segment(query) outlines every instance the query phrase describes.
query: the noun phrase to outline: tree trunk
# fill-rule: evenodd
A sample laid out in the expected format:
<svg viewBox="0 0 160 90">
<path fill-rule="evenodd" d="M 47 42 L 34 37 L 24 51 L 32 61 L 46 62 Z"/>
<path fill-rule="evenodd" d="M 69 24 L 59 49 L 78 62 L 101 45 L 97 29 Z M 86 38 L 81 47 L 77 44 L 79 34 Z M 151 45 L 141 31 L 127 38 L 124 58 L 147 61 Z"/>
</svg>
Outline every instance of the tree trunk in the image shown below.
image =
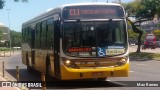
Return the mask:
<svg viewBox="0 0 160 90">
<path fill-rule="evenodd" d="M 136 22 L 140 22 L 139 23 L 138 27 L 139 25 L 140 27 L 141 21 L 137 21 L 133 23 L 132 21 L 127 18 L 127 20 L 131 23 L 132 29 L 134 32 L 139 34 L 138 39 L 138 47 L 136 52 L 139 53 L 141 48 L 141 39 L 143 32 L 143 31 L 138 28 L 137 27 L 135 24 Z"/>
<path fill-rule="evenodd" d="M 144 31 L 140 31 L 139 33 L 138 40 L 138 47 L 136 52 L 139 53 L 140 53 L 141 46 L 142 42 L 141 44 L 141 39 L 143 32 Z"/>
</svg>

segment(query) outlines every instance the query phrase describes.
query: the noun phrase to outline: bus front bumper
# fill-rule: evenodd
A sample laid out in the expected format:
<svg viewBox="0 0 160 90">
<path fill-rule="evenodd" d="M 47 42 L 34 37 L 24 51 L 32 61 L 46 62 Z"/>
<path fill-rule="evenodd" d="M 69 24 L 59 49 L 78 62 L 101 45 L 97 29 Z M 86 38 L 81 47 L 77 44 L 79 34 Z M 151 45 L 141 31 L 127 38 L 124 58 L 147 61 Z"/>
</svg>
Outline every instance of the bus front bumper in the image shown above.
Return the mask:
<svg viewBox="0 0 160 90">
<path fill-rule="evenodd" d="M 61 79 L 64 80 L 80 79 L 85 79 L 100 78 L 115 77 L 128 77 L 129 73 L 129 65 L 130 67 L 129 63 L 126 63 L 124 66 L 114 67 L 96 68 L 83 69 L 79 69 L 67 68 L 66 66 L 62 65 L 61 68 Z"/>
</svg>

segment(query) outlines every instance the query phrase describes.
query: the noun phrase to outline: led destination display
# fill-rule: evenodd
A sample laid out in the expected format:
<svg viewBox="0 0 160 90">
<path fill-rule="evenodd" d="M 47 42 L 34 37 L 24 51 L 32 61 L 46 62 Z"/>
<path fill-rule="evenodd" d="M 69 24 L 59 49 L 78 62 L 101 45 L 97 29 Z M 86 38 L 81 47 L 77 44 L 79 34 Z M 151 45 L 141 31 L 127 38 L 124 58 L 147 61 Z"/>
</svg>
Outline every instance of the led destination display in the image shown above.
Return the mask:
<svg viewBox="0 0 160 90">
<path fill-rule="evenodd" d="M 117 6 L 97 6 L 93 5 L 95 6 L 91 6 L 87 5 L 89 6 L 82 6 L 84 7 L 80 6 L 76 6 L 68 7 L 64 8 L 63 13 L 63 18 L 66 19 L 91 19 L 95 18 L 93 19 L 98 18 L 96 19 L 107 18 L 111 19 L 114 18 L 122 18 L 124 17 L 124 13 L 121 13 L 124 11 L 122 11 L 123 9 L 121 7 Z"/>
</svg>

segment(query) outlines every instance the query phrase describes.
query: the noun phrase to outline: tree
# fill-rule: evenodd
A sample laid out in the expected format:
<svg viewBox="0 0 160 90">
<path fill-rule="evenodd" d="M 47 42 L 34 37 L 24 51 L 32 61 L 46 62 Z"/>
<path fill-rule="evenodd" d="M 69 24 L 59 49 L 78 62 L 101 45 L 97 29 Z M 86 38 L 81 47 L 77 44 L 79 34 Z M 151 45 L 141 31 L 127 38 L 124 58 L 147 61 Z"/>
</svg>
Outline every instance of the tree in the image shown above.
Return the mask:
<svg viewBox="0 0 160 90">
<path fill-rule="evenodd" d="M 5 1 L 4 0 L 0 0 L 0 9 L 3 9 Z"/>
<path fill-rule="evenodd" d="M 127 19 L 131 24 L 132 28 L 134 32 L 139 34 L 138 39 L 138 47 L 136 52 L 138 52 L 139 54 L 140 50 L 141 43 L 141 39 L 143 32 L 143 30 L 139 29 L 141 28 L 137 28 L 141 25 L 142 22 L 153 20 L 155 15 L 158 15 L 159 17 L 160 13 L 160 1 L 158 0 L 135 0 L 132 2 L 123 4 L 125 9 L 128 14 L 128 16 L 136 17 L 136 21 L 134 22 L 133 22 L 129 19 L 127 17 Z"/>
<path fill-rule="evenodd" d="M 10 32 L 11 36 L 11 40 L 12 42 L 11 43 L 12 47 L 20 47 L 21 45 L 22 38 L 21 33 L 22 32 L 16 32 L 18 31 L 11 30 Z"/>
<path fill-rule="evenodd" d="M 0 9 L 4 9 L 3 8 L 5 5 L 5 0 L 0 0 Z M 29 0 L 13 0 L 16 2 L 27 2 Z"/>
<path fill-rule="evenodd" d="M 0 31 L 0 47 L 1 45 L 1 39 L 3 34 L 1 30 Z"/>
<path fill-rule="evenodd" d="M 159 39 L 160 41 L 160 30 L 154 30 L 153 33 L 156 37 L 158 41 Z"/>
</svg>

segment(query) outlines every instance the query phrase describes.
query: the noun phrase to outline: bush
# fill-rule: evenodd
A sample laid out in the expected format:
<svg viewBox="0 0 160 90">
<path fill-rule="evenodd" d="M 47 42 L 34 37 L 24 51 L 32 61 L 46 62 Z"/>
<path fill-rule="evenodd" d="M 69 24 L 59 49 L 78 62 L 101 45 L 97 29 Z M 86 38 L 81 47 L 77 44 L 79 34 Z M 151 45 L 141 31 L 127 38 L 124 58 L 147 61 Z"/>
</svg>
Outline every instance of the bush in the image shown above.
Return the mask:
<svg viewBox="0 0 160 90">
<path fill-rule="evenodd" d="M 1 47 L 0 46 L 0 51 L 9 51 L 10 49 L 11 48 Z"/>
</svg>

